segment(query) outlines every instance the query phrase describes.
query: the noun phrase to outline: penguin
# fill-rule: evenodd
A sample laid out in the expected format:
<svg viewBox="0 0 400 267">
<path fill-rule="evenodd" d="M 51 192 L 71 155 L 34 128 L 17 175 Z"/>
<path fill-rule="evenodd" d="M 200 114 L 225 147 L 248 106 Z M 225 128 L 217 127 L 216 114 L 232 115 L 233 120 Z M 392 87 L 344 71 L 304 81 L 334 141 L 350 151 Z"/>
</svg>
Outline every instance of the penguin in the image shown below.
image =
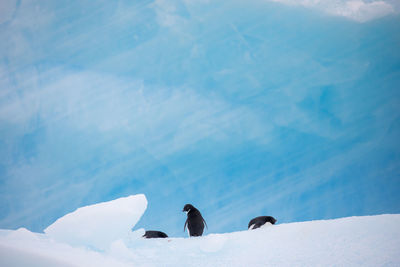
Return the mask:
<svg viewBox="0 0 400 267">
<path fill-rule="evenodd" d="M 248 225 L 248 229 L 250 230 L 258 228 L 267 223 L 275 224 L 277 220 L 271 216 L 261 216 L 251 219 Z"/>
<path fill-rule="evenodd" d="M 164 232 L 158 231 L 148 230 L 150 231 L 146 231 L 144 235 L 141 237 L 148 238 L 167 238 L 168 236 Z"/>
<path fill-rule="evenodd" d="M 202 236 L 205 224 L 208 227 L 206 223 L 199 210 L 194 207 L 194 206 L 190 204 L 186 204 L 183 209 L 183 212 L 187 212 L 187 218 L 184 225 L 184 232 L 187 226 L 189 236 Z"/>
</svg>

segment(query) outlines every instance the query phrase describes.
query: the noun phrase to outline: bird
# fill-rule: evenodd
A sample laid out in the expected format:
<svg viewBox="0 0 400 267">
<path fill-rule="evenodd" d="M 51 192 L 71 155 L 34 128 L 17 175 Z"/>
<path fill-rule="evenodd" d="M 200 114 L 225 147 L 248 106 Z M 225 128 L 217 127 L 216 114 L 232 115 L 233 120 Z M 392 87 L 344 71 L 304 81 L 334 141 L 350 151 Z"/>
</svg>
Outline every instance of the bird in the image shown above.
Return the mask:
<svg viewBox="0 0 400 267">
<path fill-rule="evenodd" d="M 250 230 L 258 228 L 267 223 L 275 224 L 277 220 L 274 217 L 270 216 L 261 216 L 251 219 L 248 225 L 248 229 Z"/>
<path fill-rule="evenodd" d="M 160 231 L 149 230 L 147 231 L 146 231 L 144 235 L 141 237 L 148 238 L 165 238 L 169 237 L 165 233 Z"/>
<path fill-rule="evenodd" d="M 192 205 L 190 204 L 186 204 L 183 209 L 183 212 L 187 212 L 187 218 L 184 225 L 184 232 L 186 227 L 187 227 L 189 236 L 202 236 L 205 224 L 208 227 L 206 223 L 199 210 Z"/>
</svg>

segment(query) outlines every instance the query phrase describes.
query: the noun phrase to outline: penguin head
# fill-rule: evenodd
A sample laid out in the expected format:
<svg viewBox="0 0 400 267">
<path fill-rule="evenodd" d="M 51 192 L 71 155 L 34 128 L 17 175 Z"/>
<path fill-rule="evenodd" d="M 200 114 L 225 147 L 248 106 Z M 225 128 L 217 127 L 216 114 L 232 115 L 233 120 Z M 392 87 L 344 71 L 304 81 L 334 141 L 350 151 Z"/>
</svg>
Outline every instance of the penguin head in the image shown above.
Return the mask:
<svg viewBox="0 0 400 267">
<path fill-rule="evenodd" d="M 195 207 L 190 204 L 186 204 L 183 209 L 183 212 L 188 212 L 193 209 L 195 209 L 193 208 Z"/>
</svg>

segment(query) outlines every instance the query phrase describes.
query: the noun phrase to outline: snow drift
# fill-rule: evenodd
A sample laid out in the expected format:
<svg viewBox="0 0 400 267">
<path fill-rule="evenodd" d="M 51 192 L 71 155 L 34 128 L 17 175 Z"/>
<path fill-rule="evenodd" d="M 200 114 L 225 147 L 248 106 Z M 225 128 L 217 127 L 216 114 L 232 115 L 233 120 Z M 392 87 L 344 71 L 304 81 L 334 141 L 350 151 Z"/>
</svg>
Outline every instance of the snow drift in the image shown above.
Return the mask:
<svg viewBox="0 0 400 267">
<path fill-rule="evenodd" d="M 111 242 L 123 237 L 127 237 L 130 233 L 133 226 L 137 223 L 147 207 L 147 201 L 145 195 L 141 194 L 118 199 L 113 201 L 105 202 L 80 208 L 75 211 L 60 218 L 55 222 L 44 230 L 47 236 L 57 241 L 73 245 L 83 245 L 97 249 L 102 250 L 106 249 Z"/>
<path fill-rule="evenodd" d="M 283 224 L 265 227 L 255 230 L 221 234 L 210 234 L 202 237 L 188 238 L 146 239 L 140 238 L 140 230 L 135 234 L 129 231 L 140 218 L 148 205 L 144 195 L 136 195 L 81 208 L 61 218 L 46 229 L 45 234 L 34 233 L 22 228 L 15 231 L 7 230 L 0 230 L 0 266 L 133 266 L 282 266 L 330 266 L 334 265 L 347 266 L 355 265 L 370 266 L 398 266 L 400 262 L 398 255 L 400 250 L 400 214 L 342 218 L 334 220 L 304 222 Z"/>
</svg>

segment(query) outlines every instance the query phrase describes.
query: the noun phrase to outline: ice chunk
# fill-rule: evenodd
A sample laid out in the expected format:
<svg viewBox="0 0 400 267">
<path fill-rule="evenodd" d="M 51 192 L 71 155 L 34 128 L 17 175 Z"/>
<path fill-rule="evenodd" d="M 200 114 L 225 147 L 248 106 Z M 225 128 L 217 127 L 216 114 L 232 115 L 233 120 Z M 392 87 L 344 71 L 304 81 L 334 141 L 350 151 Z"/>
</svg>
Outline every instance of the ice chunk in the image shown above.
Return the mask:
<svg viewBox="0 0 400 267">
<path fill-rule="evenodd" d="M 84 246 L 99 250 L 106 250 L 112 242 L 129 236 L 132 228 L 138 221 L 147 207 L 147 201 L 145 195 L 139 194 L 110 201 L 79 208 L 75 211 L 60 218 L 55 222 L 44 230 L 46 235 L 57 241 L 67 243 L 74 246 Z"/>
</svg>

